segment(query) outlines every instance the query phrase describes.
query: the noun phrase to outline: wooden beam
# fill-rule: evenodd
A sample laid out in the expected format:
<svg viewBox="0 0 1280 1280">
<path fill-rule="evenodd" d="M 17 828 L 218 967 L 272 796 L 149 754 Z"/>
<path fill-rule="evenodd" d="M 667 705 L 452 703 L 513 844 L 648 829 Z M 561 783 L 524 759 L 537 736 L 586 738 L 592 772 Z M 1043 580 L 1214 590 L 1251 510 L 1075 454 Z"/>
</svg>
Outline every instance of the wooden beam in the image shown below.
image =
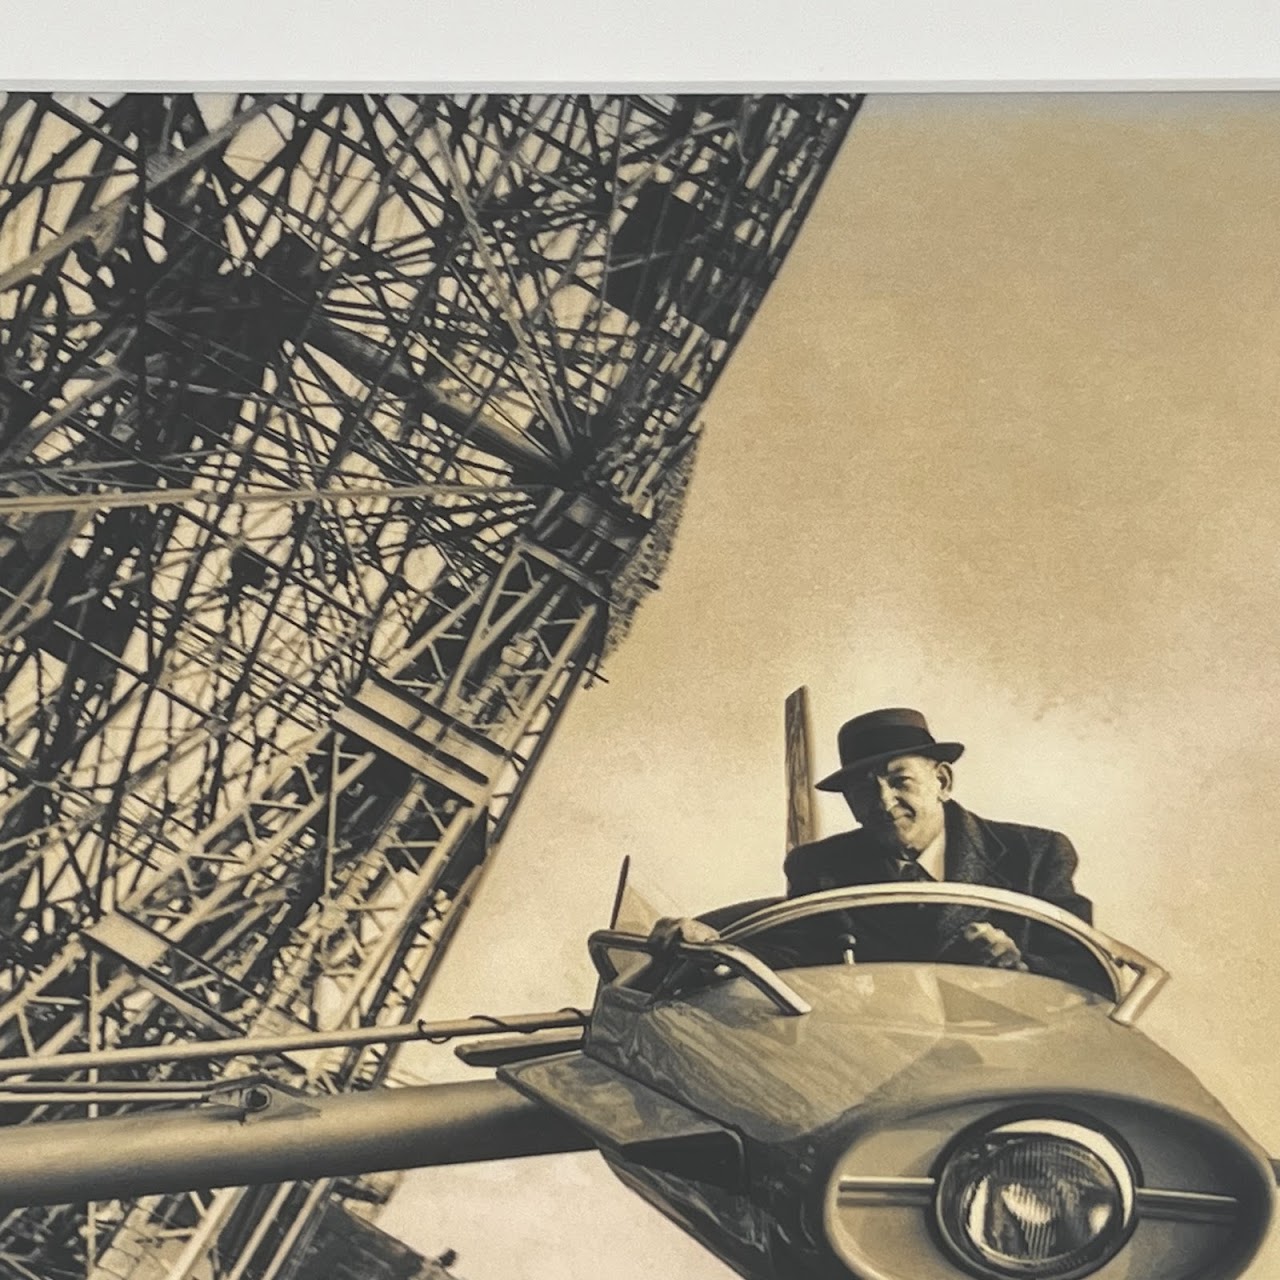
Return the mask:
<svg viewBox="0 0 1280 1280">
<path fill-rule="evenodd" d="M 817 836 L 815 799 L 812 784 L 812 728 L 807 686 L 802 686 L 787 697 L 785 704 L 785 763 L 787 791 L 786 851 L 812 840 Z"/>
</svg>

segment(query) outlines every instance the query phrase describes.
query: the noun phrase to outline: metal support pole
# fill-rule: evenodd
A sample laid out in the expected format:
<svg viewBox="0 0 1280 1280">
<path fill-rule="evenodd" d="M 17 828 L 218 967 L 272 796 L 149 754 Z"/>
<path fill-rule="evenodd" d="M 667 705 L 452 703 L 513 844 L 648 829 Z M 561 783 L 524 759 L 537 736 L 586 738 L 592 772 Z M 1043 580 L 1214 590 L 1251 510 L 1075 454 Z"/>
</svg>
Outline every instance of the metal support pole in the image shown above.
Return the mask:
<svg viewBox="0 0 1280 1280">
<path fill-rule="evenodd" d="M 807 686 L 801 686 L 786 698 L 784 713 L 785 727 L 785 758 L 787 797 L 786 851 L 812 840 L 817 836 L 816 816 L 812 782 L 812 728 Z"/>
<path fill-rule="evenodd" d="M 308 1179 L 589 1149 L 594 1145 L 563 1118 L 494 1079 L 302 1099 L 278 1094 L 261 1113 L 224 1106 L 16 1126 L 0 1131 L 0 1205 L 58 1204 Z"/>
</svg>

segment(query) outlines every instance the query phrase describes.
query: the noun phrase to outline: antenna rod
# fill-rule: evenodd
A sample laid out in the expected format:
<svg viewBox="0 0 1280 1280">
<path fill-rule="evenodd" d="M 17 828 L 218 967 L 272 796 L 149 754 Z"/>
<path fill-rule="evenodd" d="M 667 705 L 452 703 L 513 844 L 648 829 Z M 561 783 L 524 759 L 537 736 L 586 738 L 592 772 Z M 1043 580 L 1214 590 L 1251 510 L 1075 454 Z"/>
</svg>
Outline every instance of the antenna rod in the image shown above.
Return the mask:
<svg viewBox="0 0 1280 1280">
<path fill-rule="evenodd" d="M 442 1041 L 469 1036 L 586 1026 L 587 1014 L 575 1008 L 556 1011 L 500 1017 L 483 1015 L 449 1021 L 409 1023 L 293 1034 L 253 1039 L 240 1037 L 219 1040 L 185 1041 L 108 1050 L 0 1059 L 0 1078 L 46 1071 L 71 1072 L 90 1069 L 218 1059 L 261 1054 L 284 1054 L 335 1047 L 347 1047 L 408 1042 L 417 1040 Z"/>
</svg>

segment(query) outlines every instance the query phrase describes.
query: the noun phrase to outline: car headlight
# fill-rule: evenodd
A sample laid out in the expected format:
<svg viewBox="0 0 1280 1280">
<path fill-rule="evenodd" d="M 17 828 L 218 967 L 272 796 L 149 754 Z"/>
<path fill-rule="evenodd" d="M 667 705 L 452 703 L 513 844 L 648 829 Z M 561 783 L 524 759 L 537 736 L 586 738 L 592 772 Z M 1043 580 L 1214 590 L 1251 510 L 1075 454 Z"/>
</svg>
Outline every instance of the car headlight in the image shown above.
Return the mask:
<svg viewBox="0 0 1280 1280">
<path fill-rule="evenodd" d="M 949 1153 L 936 1184 L 935 1207 L 940 1232 L 959 1262 L 975 1275 L 986 1277 L 1034 1277 L 1038 1280 L 1077 1280 L 1100 1267 L 1124 1245 L 1134 1222 L 1135 1178 L 1128 1159 L 1110 1139 L 1086 1126 L 1050 1119 L 1029 1119 L 1009 1122 L 963 1138 Z"/>
</svg>

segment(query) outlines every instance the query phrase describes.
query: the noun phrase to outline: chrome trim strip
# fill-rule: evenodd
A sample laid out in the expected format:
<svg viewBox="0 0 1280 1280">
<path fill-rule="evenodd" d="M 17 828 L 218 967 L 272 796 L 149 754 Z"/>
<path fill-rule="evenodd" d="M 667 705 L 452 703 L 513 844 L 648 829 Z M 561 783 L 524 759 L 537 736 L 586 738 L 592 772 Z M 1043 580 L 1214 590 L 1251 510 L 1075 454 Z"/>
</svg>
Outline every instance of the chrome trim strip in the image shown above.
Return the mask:
<svg viewBox="0 0 1280 1280">
<path fill-rule="evenodd" d="M 1146 1220 L 1227 1224 L 1233 1223 L 1239 1213 L 1240 1203 L 1236 1197 L 1211 1193 L 1148 1188 L 1139 1188 L 1137 1194 L 1139 1216 Z"/>
<path fill-rule="evenodd" d="M 937 1183 L 932 1177 L 876 1177 L 875 1176 L 841 1176 L 837 1185 L 838 1204 L 842 1207 L 849 1205 L 885 1205 L 926 1208 L 931 1204 Z"/>
<path fill-rule="evenodd" d="M 1236 1197 L 1213 1193 L 1146 1187 L 1137 1187 L 1136 1192 L 1136 1214 L 1141 1220 L 1229 1225 L 1237 1218 L 1241 1205 Z M 912 1208 L 928 1208 L 936 1191 L 936 1179 L 928 1177 L 847 1175 L 841 1177 L 837 1185 L 838 1202 L 841 1207 L 870 1206 L 892 1206 Z"/>
</svg>

